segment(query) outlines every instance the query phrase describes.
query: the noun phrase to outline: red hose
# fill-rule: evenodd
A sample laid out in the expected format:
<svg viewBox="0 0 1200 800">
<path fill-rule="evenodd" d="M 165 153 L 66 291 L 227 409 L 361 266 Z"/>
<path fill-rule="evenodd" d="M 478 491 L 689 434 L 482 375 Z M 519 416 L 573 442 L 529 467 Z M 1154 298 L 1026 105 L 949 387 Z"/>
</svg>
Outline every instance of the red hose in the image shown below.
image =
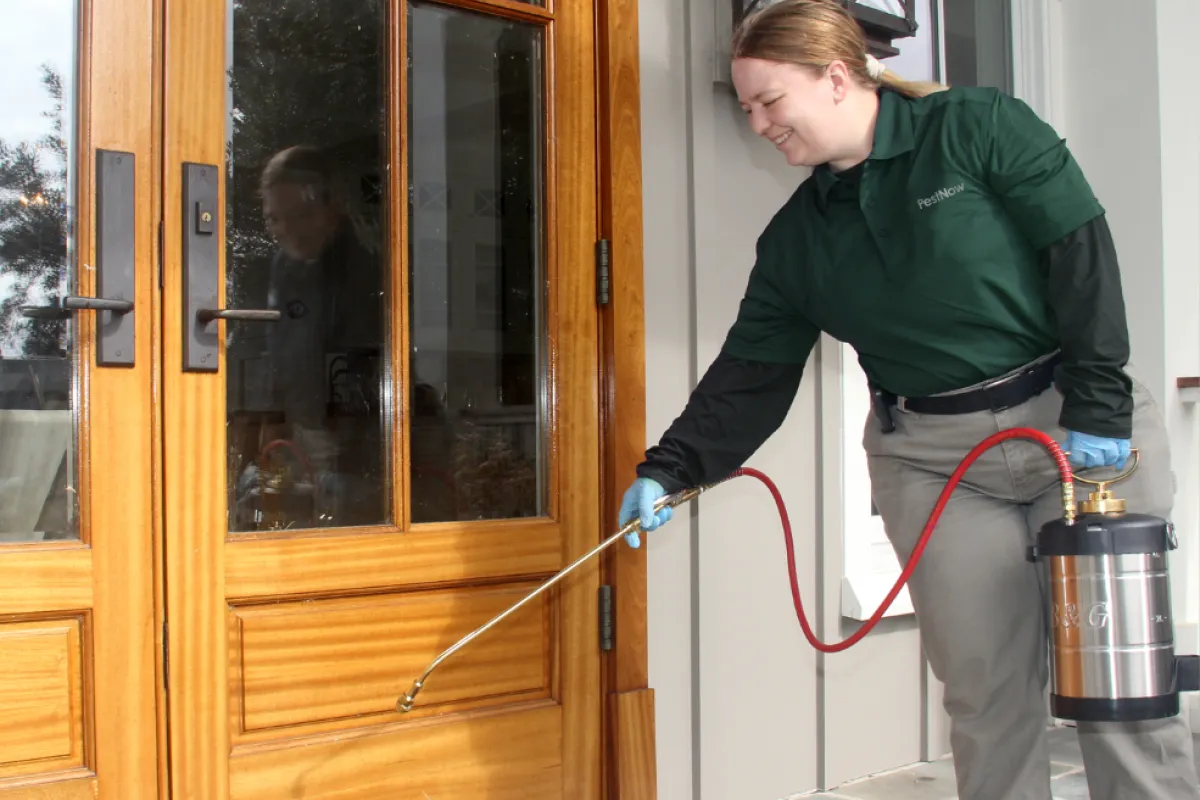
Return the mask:
<svg viewBox="0 0 1200 800">
<path fill-rule="evenodd" d="M 1042 444 L 1049 450 L 1057 465 L 1063 485 L 1072 485 L 1073 473 L 1066 455 L 1054 439 L 1041 431 L 1029 428 L 1012 428 L 993 435 L 984 440 L 965 456 L 946 484 L 904 569 L 891 590 L 871 617 L 849 638 L 834 644 L 827 644 L 817 639 L 806 619 L 797 581 L 792 531 L 782 496 L 773 481 L 760 471 L 747 467 L 736 470 L 730 477 L 748 476 L 757 478 L 766 485 L 774 498 L 784 528 L 789 580 L 797 617 L 807 639 L 814 648 L 825 653 L 839 652 L 852 646 L 869 633 L 883 616 L 912 574 L 943 511 L 957 485 L 970 467 L 985 451 L 1006 440 L 1017 438 L 1031 439 Z"/>
</svg>

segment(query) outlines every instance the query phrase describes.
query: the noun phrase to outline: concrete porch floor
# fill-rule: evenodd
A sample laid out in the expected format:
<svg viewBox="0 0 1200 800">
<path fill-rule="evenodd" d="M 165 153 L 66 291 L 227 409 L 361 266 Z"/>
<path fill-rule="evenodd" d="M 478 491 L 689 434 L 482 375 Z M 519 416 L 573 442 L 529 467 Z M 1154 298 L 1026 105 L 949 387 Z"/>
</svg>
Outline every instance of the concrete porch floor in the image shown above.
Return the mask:
<svg viewBox="0 0 1200 800">
<path fill-rule="evenodd" d="M 947 756 L 935 762 L 918 764 L 844 784 L 828 792 L 797 795 L 789 800 L 815 800 L 822 797 L 831 800 L 958 800 L 952 760 Z M 1050 749 L 1053 795 L 1056 800 L 1090 800 L 1081 757 L 1074 728 L 1057 726 L 1050 731 Z M 1194 741 L 1200 764 L 1200 735 Z"/>
</svg>

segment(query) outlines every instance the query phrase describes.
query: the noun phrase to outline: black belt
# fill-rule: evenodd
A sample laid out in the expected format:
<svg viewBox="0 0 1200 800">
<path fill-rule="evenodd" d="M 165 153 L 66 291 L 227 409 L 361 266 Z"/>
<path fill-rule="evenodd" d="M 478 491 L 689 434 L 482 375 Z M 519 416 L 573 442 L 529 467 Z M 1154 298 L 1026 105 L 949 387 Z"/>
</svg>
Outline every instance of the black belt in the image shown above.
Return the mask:
<svg viewBox="0 0 1200 800">
<path fill-rule="evenodd" d="M 904 398 L 903 402 L 894 394 L 873 386 L 872 393 L 875 402 L 889 408 L 900 405 L 903 410 L 932 415 L 951 415 L 972 413 L 986 410 L 997 412 L 1018 406 L 1053 386 L 1056 367 L 1061 363 L 1061 356 L 1057 354 L 1005 378 L 978 388 L 956 394 L 909 398 Z"/>
</svg>

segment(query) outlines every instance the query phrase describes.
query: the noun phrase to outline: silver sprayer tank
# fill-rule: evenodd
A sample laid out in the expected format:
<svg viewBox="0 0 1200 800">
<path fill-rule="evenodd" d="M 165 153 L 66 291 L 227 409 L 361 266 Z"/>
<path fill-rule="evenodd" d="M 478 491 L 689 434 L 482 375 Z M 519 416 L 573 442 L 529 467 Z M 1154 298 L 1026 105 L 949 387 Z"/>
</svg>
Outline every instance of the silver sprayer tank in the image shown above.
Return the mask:
<svg viewBox="0 0 1200 800">
<path fill-rule="evenodd" d="M 1198 657 L 1176 657 L 1167 551 L 1178 547 L 1173 527 L 1169 521 L 1150 515 L 1125 512 L 1124 503 L 1102 487 L 1081 505 L 1081 514 L 1071 523 L 1060 518 L 1043 525 L 1030 556 L 1043 569 L 1051 672 L 1051 712 L 1056 718 L 1080 721 L 1134 721 L 1169 717 L 1179 714 L 1179 691 L 1195 691 L 1200 680 Z"/>
</svg>

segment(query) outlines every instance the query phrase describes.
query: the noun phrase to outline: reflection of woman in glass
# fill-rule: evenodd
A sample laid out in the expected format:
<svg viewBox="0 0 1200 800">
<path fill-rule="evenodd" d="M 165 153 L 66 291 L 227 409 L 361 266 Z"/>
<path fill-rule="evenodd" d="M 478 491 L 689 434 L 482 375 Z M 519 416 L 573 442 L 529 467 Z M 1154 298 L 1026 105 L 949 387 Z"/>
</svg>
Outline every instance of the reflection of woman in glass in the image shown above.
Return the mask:
<svg viewBox="0 0 1200 800">
<path fill-rule="evenodd" d="M 268 163 L 261 177 L 264 222 L 278 248 L 270 267 L 267 305 L 283 313 L 266 334 L 267 360 L 273 407 L 282 412 L 287 433 L 315 470 L 322 493 L 331 495 L 333 518 L 322 520 L 321 525 L 371 524 L 385 521 L 382 464 L 383 441 L 379 412 L 379 361 L 383 339 L 381 266 L 376 255 L 359 239 L 348 210 L 348 197 L 330 158 L 320 149 L 297 145 L 277 153 Z"/>
<path fill-rule="evenodd" d="M 270 348 L 276 398 L 292 423 L 315 429 L 326 423 L 333 388 L 329 381 L 330 361 L 340 356 L 352 362 L 351 354 L 378 354 L 382 340 L 380 267 L 376 258 L 360 242 L 347 211 L 346 198 L 328 158 L 315 148 L 301 146 L 283 150 L 271 159 L 261 176 L 264 221 L 279 250 L 271 264 L 267 305 L 283 312 L 281 323 L 271 327 Z"/>
</svg>

